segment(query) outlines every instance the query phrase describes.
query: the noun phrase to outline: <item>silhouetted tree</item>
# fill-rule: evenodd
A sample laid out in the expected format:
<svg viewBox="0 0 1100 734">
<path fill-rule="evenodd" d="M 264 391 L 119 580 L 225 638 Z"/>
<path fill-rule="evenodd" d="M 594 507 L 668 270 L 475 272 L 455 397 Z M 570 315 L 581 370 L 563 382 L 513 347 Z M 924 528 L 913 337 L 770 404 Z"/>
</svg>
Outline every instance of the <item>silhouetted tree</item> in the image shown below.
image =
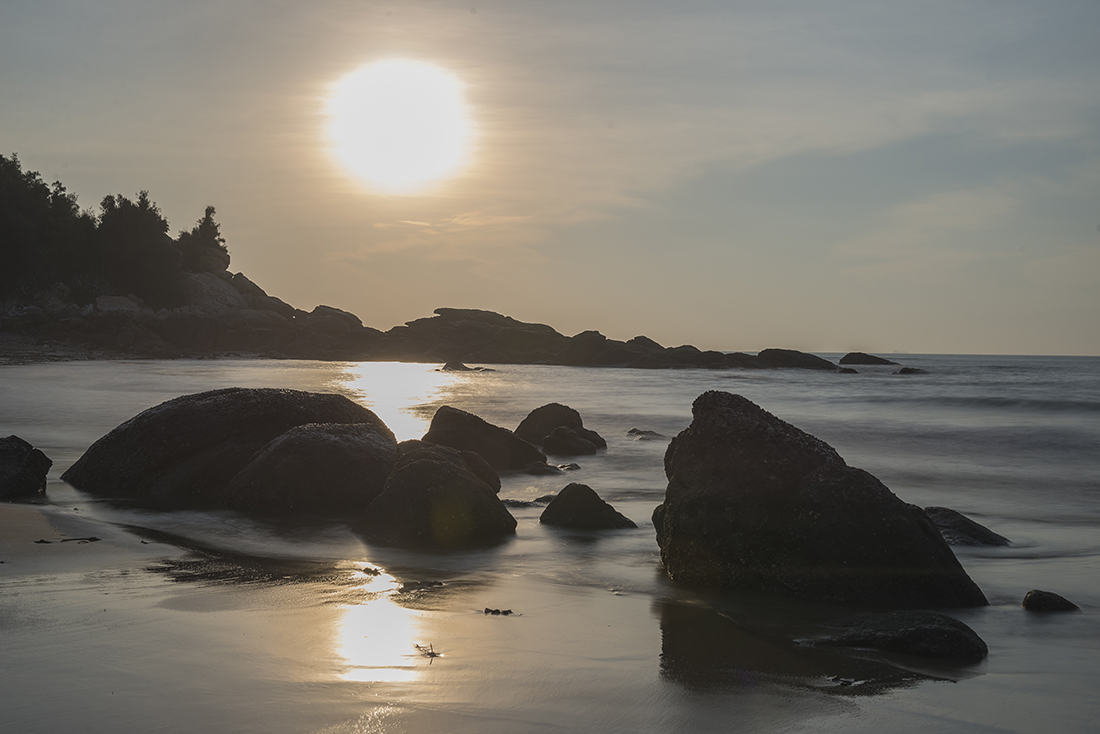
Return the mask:
<svg viewBox="0 0 1100 734">
<path fill-rule="evenodd" d="M 183 302 L 179 276 L 182 257 L 168 233 L 169 226 L 156 204 L 149 199 L 148 191 L 140 191 L 135 202 L 121 195 L 108 195 L 102 201 L 96 238 L 106 276 L 121 294 L 134 293 L 154 307 L 172 307 Z"/>
<path fill-rule="evenodd" d="M 13 154 L 10 158 L 0 155 L 0 296 L 18 295 L 28 296 L 56 281 L 71 282 L 75 276 L 90 269 L 96 259 L 92 244 L 96 223 L 91 215 L 78 209 L 76 196 L 67 192 L 60 181 L 48 186 L 37 172 L 22 170 L 18 156 Z"/>
<path fill-rule="evenodd" d="M 220 225 L 213 219 L 216 211 L 214 206 L 207 206 L 203 217 L 190 232 L 180 231 L 177 241 L 177 245 L 182 254 L 182 269 L 192 272 L 227 270 L 230 260 L 228 249 L 220 232 Z"/>
</svg>

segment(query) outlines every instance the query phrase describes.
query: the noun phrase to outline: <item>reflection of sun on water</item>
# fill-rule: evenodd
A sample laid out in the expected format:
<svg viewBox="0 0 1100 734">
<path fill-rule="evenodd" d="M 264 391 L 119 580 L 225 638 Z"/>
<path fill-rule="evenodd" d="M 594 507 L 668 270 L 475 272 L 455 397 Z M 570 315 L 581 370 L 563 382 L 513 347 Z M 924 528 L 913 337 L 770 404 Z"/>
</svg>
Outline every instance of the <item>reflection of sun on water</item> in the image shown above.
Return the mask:
<svg viewBox="0 0 1100 734">
<path fill-rule="evenodd" d="M 346 669 L 342 676 L 345 680 L 357 682 L 407 682 L 416 678 L 421 656 L 416 649 L 415 623 L 422 614 L 402 607 L 384 596 L 355 606 L 345 607 L 338 634 L 338 652 L 346 660 Z M 374 593 L 394 590 L 399 586 L 393 576 L 383 573 L 370 578 L 364 585 L 364 590 Z"/>
<path fill-rule="evenodd" d="M 394 433 L 398 441 L 419 438 L 427 431 L 434 410 L 424 408 L 433 402 L 443 390 L 460 378 L 453 373 L 440 372 L 435 365 L 389 362 L 350 363 L 341 380 L 343 388 L 353 393 L 359 402 L 372 410 Z"/>
</svg>

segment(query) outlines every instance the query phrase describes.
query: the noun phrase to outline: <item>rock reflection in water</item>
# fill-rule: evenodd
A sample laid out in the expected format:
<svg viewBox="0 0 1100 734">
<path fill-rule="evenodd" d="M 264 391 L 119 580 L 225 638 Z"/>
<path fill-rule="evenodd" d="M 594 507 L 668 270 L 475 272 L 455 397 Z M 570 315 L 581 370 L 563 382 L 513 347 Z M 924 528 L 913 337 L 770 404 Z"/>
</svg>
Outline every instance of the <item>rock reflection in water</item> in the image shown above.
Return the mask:
<svg viewBox="0 0 1100 734">
<path fill-rule="evenodd" d="M 709 605 L 671 601 L 666 600 L 655 604 L 662 631 L 661 676 L 689 688 L 717 688 L 748 691 L 765 686 L 784 685 L 849 695 L 872 695 L 934 679 L 927 675 L 899 668 L 883 660 L 864 657 L 857 653 L 800 646 L 788 639 L 756 634 Z"/>
</svg>

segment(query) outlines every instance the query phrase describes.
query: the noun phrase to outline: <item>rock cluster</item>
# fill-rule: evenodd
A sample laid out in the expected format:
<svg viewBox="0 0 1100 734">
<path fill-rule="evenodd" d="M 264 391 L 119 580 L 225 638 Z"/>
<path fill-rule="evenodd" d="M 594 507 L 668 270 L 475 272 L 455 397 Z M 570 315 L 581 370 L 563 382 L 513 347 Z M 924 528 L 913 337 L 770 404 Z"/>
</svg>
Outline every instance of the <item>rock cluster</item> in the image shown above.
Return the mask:
<svg viewBox="0 0 1100 734">
<path fill-rule="evenodd" d="M 871 474 L 848 466 L 830 445 L 782 421 L 741 396 L 711 390 L 694 401 L 692 424 L 671 441 L 664 458 L 668 485 L 664 502 L 652 515 L 663 564 L 674 580 L 695 584 L 772 591 L 802 598 L 903 608 L 976 606 L 988 603 L 923 510 L 901 501 Z"/>
</svg>

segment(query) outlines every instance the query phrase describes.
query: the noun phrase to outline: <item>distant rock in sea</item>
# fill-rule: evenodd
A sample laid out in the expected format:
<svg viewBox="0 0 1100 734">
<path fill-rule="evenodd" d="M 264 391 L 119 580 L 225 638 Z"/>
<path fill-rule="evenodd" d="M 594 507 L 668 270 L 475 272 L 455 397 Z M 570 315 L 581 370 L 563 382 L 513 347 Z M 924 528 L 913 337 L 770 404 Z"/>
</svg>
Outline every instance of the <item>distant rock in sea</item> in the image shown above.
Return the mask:
<svg viewBox="0 0 1100 734">
<path fill-rule="evenodd" d="M 906 608 L 980 606 L 988 603 L 923 510 L 900 500 L 871 474 L 848 466 L 831 446 L 768 413 L 744 397 L 711 390 L 694 401 L 692 424 L 671 441 L 664 458 L 668 485 L 664 501 L 652 514 L 662 561 L 672 579 L 690 584 L 771 591 L 813 600 Z"/>
<path fill-rule="evenodd" d="M 897 365 L 898 363 L 892 361 L 884 358 L 860 352 L 852 352 L 845 355 L 839 360 L 839 364 L 844 365 Z"/>
</svg>

